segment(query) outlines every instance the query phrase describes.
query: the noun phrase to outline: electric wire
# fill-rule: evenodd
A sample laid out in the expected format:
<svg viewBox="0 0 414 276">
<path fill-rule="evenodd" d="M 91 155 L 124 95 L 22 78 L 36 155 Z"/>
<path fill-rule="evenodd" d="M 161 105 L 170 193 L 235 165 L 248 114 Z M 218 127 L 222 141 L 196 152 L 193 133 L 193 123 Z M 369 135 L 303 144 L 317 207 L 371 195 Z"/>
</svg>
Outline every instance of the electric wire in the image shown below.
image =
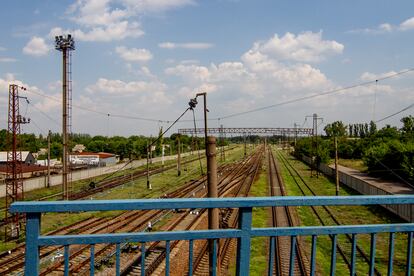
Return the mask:
<svg viewBox="0 0 414 276">
<path fill-rule="evenodd" d="M 201 160 L 200 152 L 199 147 L 198 140 L 196 140 L 196 149 L 198 153 L 199 164 L 200 168 L 201 175 L 203 175 L 203 170 Z M 197 130 L 196 121 L 194 109 L 192 109 L 193 116 L 194 132 L 195 133 L 197 133 Z M 193 137 L 194 139 L 194 134 Z"/>
<path fill-rule="evenodd" d="M 147 152 L 159 139 L 174 126 L 186 113 L 190 108 L 187 108 L 169 127 L 163 132 L 160 134 L 159 135 L 157 139 L 156 139 L 151 143 L 147 146 Z M 97 184 L 107 179 L 122 170 L 133 161 L 137 160 L 137 158 L 131 158 L 129 161 L 124 164 L 125 165 L 116 170 L 112 173 L 106 176 L 95 184 Z"/>
<path fill-rule="evenodd" d="M 334 94 L 345 91 L 350 90 L 354 88 L 366 86 L 388 79 L 392 78 L 414 71 L 414 67 L 409 69 L 405 70 L 376 79 L 377 80 L 368 81 L 351 85 L 344 87 L 323 92 L 302 97 L 266 106 L 250 110 L 249 110 L 215 118 L 216 120 L 221 119 L 226 119 L 243 115 L 260 111 L 272 108 L 289 104 L 302 101 L 311 99 L 323 96 Z"/>
<path fill-rule="evenodd" d="M 56 120 L 44 112 L 40 109 L 38 108 L 29 101 L 28 100 L 28 104 L 35 109 L 40 113 L 51 121 L 55 123 L 58 126 L 60 126 L 60 123 Z"/>
<path fill-rule="evenodd" d="M 414 103 L 413 103 L 408 106 L 398 111 L 383 118 L 379 120 L 375 121 L 375 123 L 378 123 L 384 121 L 397 115 L 401 113 L 414 107 Z"/>
<path fill-rule="evenodd" d="M 353 89 L 353 88 L 362 87 L 374 84 L 378 84 L 379 81 L 383 81 L 392 78 L 414 71 L 414 68 L 410 68 L 402 71 L 379 78 L 375 80 L 363 82 L 327 91 L 293 99 L 258 108 L 214 118 L 209 118 L 208 121 L 217 121 L 234 117 L 241 116 L 247 114 L 261 111 L 293 103 L 333 94 Z M 98 114 L 105 116 L 110 116 L 119 118 L 146 121 L 152 122 L 169 123 L 172 121 L 168 120 L 148 118 L 137 116 L 131 115 L 117 114 L 113 114 L 93 109 L 79 105 L 73 104 L 73 107 L 90 112 Z M 35 94 L 55 101 L 60 102 L 60 100 L 54 97 L 45 94 L 30 90 L 26 90 L 27 92 Z M 193 120 L 181 120 L 181 122 L 189 122 Z"/>
</svg>

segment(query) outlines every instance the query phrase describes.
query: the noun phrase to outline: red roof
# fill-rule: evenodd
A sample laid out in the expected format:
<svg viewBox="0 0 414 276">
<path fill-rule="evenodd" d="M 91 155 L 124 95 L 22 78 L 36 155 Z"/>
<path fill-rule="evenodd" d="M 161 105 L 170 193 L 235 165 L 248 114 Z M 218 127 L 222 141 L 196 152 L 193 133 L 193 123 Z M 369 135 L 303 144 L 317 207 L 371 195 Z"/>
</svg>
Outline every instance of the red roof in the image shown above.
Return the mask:
<svg viewBox="0 0 414 276">
<path fill-rule="evenodd" d="M 78 153 L 72 153 L 70 154 L 75 156 L 78 155 L 88 156 L 89 155 L 93 156 L 97 156 L 102 159 L 113 157 L 115 157 L 115 154 L 102 152 L 97 153 L 91 152 L 82 152 Z"/>
</svg>

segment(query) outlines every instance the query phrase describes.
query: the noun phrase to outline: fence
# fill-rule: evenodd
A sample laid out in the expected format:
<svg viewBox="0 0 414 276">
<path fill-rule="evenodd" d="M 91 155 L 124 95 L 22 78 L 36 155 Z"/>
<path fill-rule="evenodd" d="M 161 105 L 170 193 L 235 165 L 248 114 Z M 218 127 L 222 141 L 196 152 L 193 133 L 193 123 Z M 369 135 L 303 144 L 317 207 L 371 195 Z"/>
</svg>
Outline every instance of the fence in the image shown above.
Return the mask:
<svg viewBox="0 0 414 276">
<path fill-rule="evenodd" d="M 363 195 L 391 195 L 392 193 L 373 185 L 368 182 L 353 176 L 349 175 L 345 172 L 339 171 L 339 181 L 343 184 Z M 384 205 L 383 207 L 405 220 L 410 222 L 414 222 L 414 205 Z M 335 170 L 324 163 L 321 163 L 318 168 L 321 172 L 330 177 L 335 177 Z M 309 165 L 313 164 L 312 163 L 312 159 L 306 156 L 302 156 L 302 160 Z"/>
<path fill-rule="evenodd" d="M 291 240 L 290 275 L 293 275 L 296 250 L 295 245 L 298 236 L 312 236 L 311 255 L 309 266 L 310 275 L 315 275 L 317 237 L 321 235 L 330 235 L 332 241 L 331 264 L 331 271 L 335 272 L 336 266 L 336 247 L 337 235 L 346 234 L 352 234 L 353 238 L 351 257 L 351 275 L 355 274 L 356 260 L 356 236 L 360 234 L 371 234 L 370 275 L 374 275 L 376 237 L 377 233 L 408 233 L 406 266 L 407 270 L 407 275 L 411 275 L 412 256 L 412 244 L 414 227 L 414 223 L 360 225 L 290 227 L 252 228 L 252 208 L 257 207 L 284 206 L 329 206 L 338 205 L 409 204 L 414 203 L 414 195 L 396 195 L 392 196 L 360 196 L 288 197 L 236 198 L 207 198 L 173 199 L 123 200 L 74 201 L 68 202 L 17 202 L 12 204 L 11 208 L 12 212 L 26 213 L 27 222 L 26 227 L 26 253 L 25 276 L 38 275 L 39 271 L 39 250 L 41 246 L 64 246 L 65 275 L 69 275 L 69 246 L 73 244 L 91 244 L 90 273 L 94 275 L 94 245 L 102 243 L 116 244 L 116 275 L 120 275 L 120 243 L 136 242 L 141 243 L 142 256 L 145 256 L 145 243 L 156 241 L 166 241 L 166 248 L 165 273 L 169 276 L 170 266 L 170 241 L 189 240 L 189 275 L 192 275 L 193 251 L 191 246 L 194 240 L 206 240 L 213 239 L 217 245 L 217 239 L 232 238 L 237 238 L 237 250 L 236 271 L 237 275 L 249 275 L 251 238 L 260 236 L 271 237 L 289 236 Z M 40 225 L 42 213 L 53 212 L 78 212 L 124 210 L 192 209 L 194 208 L 237 208 L 239 212 L 239 218 L 238 229 L 201 230 L 158 232 L 146 232 L 99 234 L 63 235 L 44 236 L 40 235 Z M 394 241 L 390 237 L 389 246 L 389 270 L 392 275 L 393 267 Z M 216 272 L 217 260 L 214 258 L 212 265 L 213 276 Z M 273 251 L 269 251 L 269 268 L 273 263 Z M 145 270 L 141 269 L 141 275 L 145 275 Z M 269 269 L 269 276 L 274 270 Z M 218 246 L 212 246 L 215 251 Z"/>
</svg>

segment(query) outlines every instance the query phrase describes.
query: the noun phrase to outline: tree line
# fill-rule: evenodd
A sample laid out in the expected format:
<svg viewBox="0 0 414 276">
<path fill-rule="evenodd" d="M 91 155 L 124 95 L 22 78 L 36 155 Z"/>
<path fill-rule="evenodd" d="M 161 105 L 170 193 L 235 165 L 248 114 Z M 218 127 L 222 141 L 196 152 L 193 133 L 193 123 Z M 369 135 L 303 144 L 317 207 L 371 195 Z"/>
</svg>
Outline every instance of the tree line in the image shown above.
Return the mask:
<svg viewBox="0 0 414 276">
<path fill-rule="evenodd" d="M 125 158 L 144 158 L 147 154 L 147 146 L 159 137 L 150 137 L 139 135 L 133 135 L 128 137 L 118 136 L 108 137 L 99 135 L 93 136 L 86 134 L 77 134 L 75 133 L 70 135 L 70 141 L 69 146 L 71 150 L 77 144 L 81 144 L 86 147 L 85 151 L 96 152 L 106 152 L 115 154 L 119 156 L 121 160 Z M 23 151 L 29 151 L 34 153 L 38 152 L 41 148 L 48 148 L 47 136 L 23 133 L 19 136 L 20 144 L 19 148 Z M 154 146 L 156 146 L 152 156 L 157 156 L 161 155 L 162 148 L 162 144 L 166 145 L 165 150 L 165 154 L 176 154 L 178 145 L 177 133 L 167 137 L 161 137 Z M 194 137 L 186 135 L 180 135 L 180 142 L 182 149 L 186 152 L 192 149 L 204 149 L 204 138 Z M 62 137 L 60 133 L 52 133 L 50 138 L 51 142 L 51 158 L 56 158 L 60 159 L 62 155 Z M 7 130 L 3 129 L 0 132 L 0 151 L 8 151 Z M 40 156 L 41 159 L 47 156 Z M 160 133 L 163 133 L 161 128 Z"/>
<path fill-rule="evenodd" d="M 369 173 L 377 176 L 402 179 L 408 182 L 414 183 L 414 118 L 412 115 L 401 118 L 402 127 L 398 128 L 394 126 L 387 125 L 381 129 L 377 129 L 377 125 L 373 122 L 361 124 L 352 124 L 346 125 L 342 122 L 338 121 L 327 124 L 324 130 L 326 135 L 318 137 L 309 137 L 301 139 L 297 142 L 295 149 L 295 154 L 300 155 L 315 156 L 321 162 L 328 162 L 335 155 L 333 137 L 338 138 L 338 152 L 339 158 L 348 159 L 362 159 L 367 168 Z"/>
</svg>

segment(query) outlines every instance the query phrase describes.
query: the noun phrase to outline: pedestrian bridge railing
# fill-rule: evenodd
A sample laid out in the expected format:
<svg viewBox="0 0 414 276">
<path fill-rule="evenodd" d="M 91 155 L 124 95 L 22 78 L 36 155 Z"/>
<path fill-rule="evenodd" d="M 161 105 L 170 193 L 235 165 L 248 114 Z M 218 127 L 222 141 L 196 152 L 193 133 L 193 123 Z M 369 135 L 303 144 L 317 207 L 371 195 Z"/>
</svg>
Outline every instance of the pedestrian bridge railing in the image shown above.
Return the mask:
<svg viewBox="0 0 414 276">
<path fill-rule="evenodd" d="M 197 240 L 215 240 L 229 238 L 237 238 L 236 275 L 249 275 L 249 271 L 251 254 L 250 249 L 253 237 L 268 237 L 274 241 L 274 237 L 289 236 L 291 241 L 290 268 L 290 275 L 294 275 L 294 265 L 296 254 L 295 244 L 298 236 L 306 236 L 311 237 L 309 264 L 310 275 L 316 275 L 316 266 L 317 238 L 324 235 L 331 237 L 332 247 L 330 257 L 331 275 L 335 274 L 336 268 L 336 244 L 338 235 L 347 234 L 352 235 L 350 258 L 351 262 L 351 275 L 356 274 L 356 263 L 357 259 L 356 244 L 357 236 L 361 234 L 370 234 L 369 274 L 374 275 L 376 243 L 376 235 L 380 233 L 390 233 L 388 249 L 388 275 L 392 275 L 394 252 L 394 235 L 399 232 L 407 236 L 407 252 L 405 261 L 406 275 L 411 275 L 412 263 L 412 244 L 414 228 L 414 223 L 320 226 L 309 226 L 256 228 L 252 227 L 252 209 L 256 207 L 289 206 L 335 206 L 405 204 L 414 204 L 414 195 L 395 195 L 391 196 L 331 196 L 297 197 L 292 196 L 280 197 L 230 198 L 202 198 L 168 199 L 69 201 L 45 202 L 16 202 L 11 205 L 11 212 L 26 213 L 26 232 L 25 275 L 39 275 L 39 249 L 43 246 L 64 246 L 65 275 L 69 275 L 69 246 L 75 244 L 91 245 L 90 268 L 90 274 L 94 275 L 94 244 L 116 244 L 116 275 L 120 275 L 120 244 L 135 242 L 142 244 L 141 248 L 145 250 L 145 243 L 156 241 L 165 241 L 166 247 L 165 274 L 169 276 L 170 266 L 170 241 L 189 240 L 189 275 L 193 273 L 193 242 Z M 54 235 L 40 235 L 41 215 L 45 213 L 57 213 L 122 210 L 201 209 L 206 208 L 239 208 L 238 229 L 198 230 L 158 232 L 112 233 L 104 234 Z M 274 252 L 274 245 L 269 246 L 269 263 L 273 264 Z M 213 258 L 212 266 L 213 276 L 216 270 L 217 259 Z M 272 275 L 272 266 L 268 265 L 268 273 Z M 217 250 L 217 246 L 213 246 L 213 250 Z M 145 275 L 144 268 L 140 271 Z"/>
</svg>

